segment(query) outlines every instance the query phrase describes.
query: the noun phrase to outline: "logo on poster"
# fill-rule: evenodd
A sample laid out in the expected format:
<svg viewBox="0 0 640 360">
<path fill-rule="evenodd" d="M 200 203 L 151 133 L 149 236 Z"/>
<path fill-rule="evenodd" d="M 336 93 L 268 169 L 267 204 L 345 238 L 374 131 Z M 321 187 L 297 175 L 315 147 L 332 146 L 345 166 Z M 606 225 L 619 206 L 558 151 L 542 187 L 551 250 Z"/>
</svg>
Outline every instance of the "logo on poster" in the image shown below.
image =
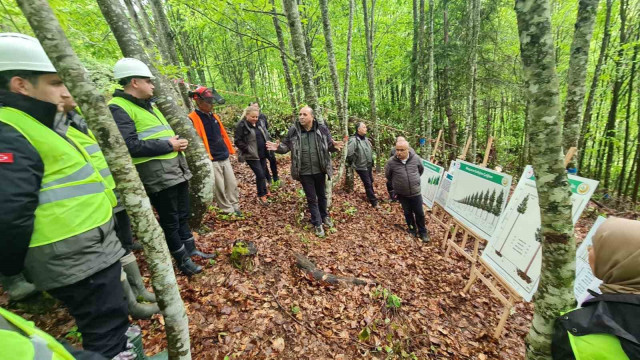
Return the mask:
<svg viewBox="0 0 640 360">
<path fill-rule="evenodd" d="M 577 190 L 578 194 L 583 195 L 589 192 L 590 188 L 588 184 L 584 183 L 582 183 L 578 186 Z"/>
</svg>

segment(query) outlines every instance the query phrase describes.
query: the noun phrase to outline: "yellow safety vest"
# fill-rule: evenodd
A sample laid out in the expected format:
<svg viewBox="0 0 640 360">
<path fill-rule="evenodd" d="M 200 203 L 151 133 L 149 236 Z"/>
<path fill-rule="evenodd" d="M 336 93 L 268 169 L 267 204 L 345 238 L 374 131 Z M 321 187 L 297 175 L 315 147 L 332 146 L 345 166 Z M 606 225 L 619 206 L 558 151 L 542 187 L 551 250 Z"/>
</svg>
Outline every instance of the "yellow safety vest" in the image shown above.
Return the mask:
<svg viewBox="0 0 640 360">
<path fill-rule="evenodd" d="M 82 132 L 73 127 L 69 127 L 67 131 L 67 136 L 72 139 L 75 143 L 82 147 L 90 157 L 93 164 L 105 181 L 109 189 L 114 190 L 116 185 L 103 153 L 95 138 L 91 130 L 88 130 L 88 135 Z"/>
<path fill-rule="evenodd" d="M 121 97 L 114 97 L 109 101 L 109 105 L 115 104 L 123 109 L 131 118 L 134 122 L 139 140 L 145 140 L 160 139 L 167 140 L 176 135 L 160 111 L 154 106 L 153 108 L 154 114 L 128 100 Z M 132 157 L 133 163 L 138 164 L 153 160 L 171 159 L 178 156 L 178 152 L 173 151 L 166 154 L 149 157 Z"/>
<path fill-rule="evenodd" d="M 75 146 L 39 121 L 22 111 L 9 107 L 1 107 L 0 112 L 0 121 L 10 125 L 22 134 L 38 152 L 44 165 L 44 172 L 39 193 L 39 203 L 35 213 L 34 227 L 29 247 L 35 247 L 50 244 L 82 233 L 102 225 L 111 220 L 112 208 L 117 204 L 115 195 L 98 172 L 84 148 L 69 137 Z"/>
</svg>

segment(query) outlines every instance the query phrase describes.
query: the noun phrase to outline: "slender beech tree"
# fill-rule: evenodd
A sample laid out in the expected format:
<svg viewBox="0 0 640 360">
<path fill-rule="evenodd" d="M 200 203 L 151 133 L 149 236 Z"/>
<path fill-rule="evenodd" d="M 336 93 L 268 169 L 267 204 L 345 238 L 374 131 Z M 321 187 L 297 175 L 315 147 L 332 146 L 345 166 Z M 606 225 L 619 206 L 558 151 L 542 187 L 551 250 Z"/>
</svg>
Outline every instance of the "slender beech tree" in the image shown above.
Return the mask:
<svg viewBox="0 0 640 360">
<path fill-rule="evenodd" d="M 636 61 L 639 48 L 638 42 L 640 33 L 635 36 L 635 44 L 633 54 L 631 60 L 631 68 L 629 76 L 627 95 L 627 99 L 625 111 L 625 130 L 623 143 L 622 162 L 622 166 L 618 178 L 617 201 L 619 202 L 623 200 L 623 195 L 626 195 L 624 184 L 628 163 L 631 163 L 632 168 L 634 164 L 634 158 L 629 159 L 629 143 L 630 131 L 631 111 L 631 107 L 633 100 L 634 81 L 636 69 Z"/>
<path fill-rule="evenodd" d="M 578 142 L 579 156 L 578 168 L 582 169 L 584 160 L 584 156 L 586 152 L 586 136 L 589 131 L 592 117 L 593 107 L 595 99 L 595 94 L 597 90 L 600 77 L 604 63 L 606 58 L 607 50 L 611 34 L 611 17 L 613 4 L 613 0 L 606 0 L 606 11 L 604 28 L 603 32 L 603 36 L 600 47 L 600 51 L 596 65 L 588 94 Z"/>
<path fill-rule="evenodd" d="M 158 299 L 158 303 L 164 317 L 169 355 L 170 359 L 191 359 L 190 344 L 187 314 L 181 298 L 163 232 L 156 219 L 149 200 L 126 148 L 124 141 L 114 121 L 103 97 L 89 78 L 82 64 L 72 48 L 62 28 L 46 0 L 19 0 L 18 4 L 32 28 L 65 84 L 82 109 L 88 124 L 94 133 L 103 152 L 117 185 L 117 189 L 132 221 L 134 232 L 142 244 L 151 274 L 151 282 Z"/>
<path fill-rule="evenodd" d="M 563 144 L 565 152 L 570 148 L 578 146 L 582 108 L 584 102 L 585 92 L 585 82 L 590 44 L 599 0 L 580 0 L 571 48 L 567 84 L 567 96 L 565 102 L 565 108 L 563 130 Z M 585 149 L 579 149 L 581 152 Z"/>
<path fill-rule="evenodd" d="M 413 39 L 412 43 L 411 64 L 411 71 L 410 100 L 410 112 L 412 115 L 415 111 L 416 105 L 416 95 L 418 79 L 417 76 L 418 59 L 418 55 L 420 50 L 418 45 L 419 39 L 419 11 L 418 0 L 412 0 L 413 12 Z"/>
<path fill-rule="evenodd" d="M 626 22 L 628 6 L 628 0 L 620 0 L 619 17 L 620 17 L 619 40 L 617 55 L 614 59 L 615 67 L 615 79 L 613 86 L 611 97 L 611 103 L 607 119 L 607 123 L 605 132 L 606 152 L 606 156 L 604 164 L 604 181 L 603 186 L 605 191 L 609 191 L 611 176 L 611 170 L 613 163 L 614 148 L 615 138 L 617 133 L 616 129 L 617 113 L 619 104 L 619 100 L 624 80 L 626 76 L 625 72 L 626 68 L 624 60 L 625 47 L 627 42 L 626 27 Z M 627 159 L 623 159 L 625 162 Z"/>
<path fill-rule="evenodd" d="M 376 0 L 371 0 L 371 5 L 368 11 L 367 0 L 362 0 L 363 8 L 363 15 L 365 28 L 366 48 L 367 79 L 370 102 L 371 119 L 376 157 L 376 172 L 380 171 L 382 159 L 381 158 L 382 154 L 380 144 L 377 116 L 377 111 L 375 87 L 375 61 L 373 52 L 375 8 Z"/>
<path fill-rule="evenodd" d="M 449 0 L 442 0 L 443 6 L 443 45 L 445 54 L 444 59 L 444 67 L 442 72 L 443 82 L 443 90 L 442 88 L 444 99 L 444 109 L 448 120 L 449 140 L 450 144 L 453 148 L 453 152 L 451 154 L 451 158 L 455 158 L 455 154 L 457 146 L 457 123 L 455 119 L 451 103 L 451 95 L 452 97 L 449 81 L 449 63 L 448 59 L 449 45 L 449 30 L 448 7 Z"/>
<path fill-rule="evenodd" d="M 536 173 L 536 183 L 541 213 L 542 243 L 542 266 L 539 286 L 534 299 L 535 311 L 530 331 L 526 339 L 527 359 L 551 359 L 551 340 L 554 320 L 563 311 L 568 311 L 575 306 L 573 291 L 573 285 L 575 274 L 575 243 L 571 213 L 571 194 L 567 176 L 563 163 L 562 134 L 560 120 L 559 92 L 555 61 L 549 4 L 548 0 L 516 0 L 516 10 L 522 59 L 525 77 L 528 82 L 528 98 L 531 102 L 531 155 L 534 169 Z"/>
<path fill-rule="evenodd" d="M 189 141 L 189 146 L 185 153 L 188 164 L 193 176 L 190 182 L 191 208 L 191 217 L 190 221 L 192 229 L 196 230 L 200 228 L 201 221 L 213 200 L 213 172 L 211 162 L 207 155 L 202 141 L 196 133 L 185 112 L 176 102 L 174 93 L 168 81 L 151 62 L 141 46 L 136 34 L 131 27 L 123 9 L 119 2 L 110 0 L 97 0 L 98 4 L 103 15 L 107 21 L 121 50 L 125 56 L 139 59 L 147 65 L 155 77 L 154 83 L 155 87 L 154 93 L 157 97 L 156 103 L 161 111 L 176 133 Z"/>
<path fill-rule="evenodd" d="M 177 47 L 174 39 L 174 35 L 171 28 L 165 12 L 162 0 L 149 0 L 150 3 L 158 36 L 165 45 L 164 51 L 168 52 L 163 57 L 170 64 L 180 69 L 181 69 L 180 63 L 177 52 Z M 189 112 L 194 108 L 188 94 L 188 88 L 183 81 L 184 74 L 180 70 L 180 79 L 178 79 L 178 88 L 183 101 L 183 105 Z"/>
<path fill-rule="evenodd" d="M 353 29 L 355 6 L 355 0 L 349 0 L 349 23 L 348 28 L 345 71 L 343 82 L 343 87 L 344 114 L 342 115 L 343 119 L 343 135 L 348 137 L 349 107 L 348 103 L 349 93 L 351 58 L 351 54 L 353 34 Z M 346 168 L 345 175 L 344 190 L 352 193 L 354 185 L 354 168 L 350 166 Z M 346 167 L 347 146 L 343 147 L 342 162 Z M 337 178 L 339 181 L 340 177 Z"/>
<path fill-rule="evenodd" d="M 434 57 L 434 0 L 429 0 L 429 23 L 428 46 L 429 57 L 427 81 L 428 85 L 427 90 L 427 98 L 426 133 L 427 140 L 425 148 L 427 154 L 431 154 L 431 143 L 430 139 L 432 135 L 433 118 L 435 106 L 434 87 L 435 86 L 434 79 L 435 64 Z"/>
<path fill-rule="evenodd" d="M 470 153 L 467 154 L 467 158 L 475 162 L 477 132 L 477 57 L 478 40 L 480 29 L 480 0 L 470 0 L 470 12 L 469 17 L 471 25 L 470 63 L 469 77 L 471 85 L 469 89 L 465 137 L 472 136 L 472 141 L 473 145 Z"/>
<path fill-rule="evenodd" d="M 276 11 L 275 0 L 270 0 L 271 5 L 273 13 L 272 18 L 276 34 L 278 41 L 280 57 L 282 63 L 289 100 L 294 116 L 297 112 L 297 105 L 294 87 L 291 77 L 291 73 L 287 59 L 286 46 L 284 38 L 278 17 L 279 16 Z"/>
<path fill-rule="evenodd" d="M 418 120 L 420 131 L 420 137 L 424 137 L 427 142 L 426 125 L 425 92 L 425 62 L 427 54 L 425 50 L 425 0 L 419 0 L 418 13 L 419 13 L 418 18 L 418 48 L 419 50 L 417 60 L 417 71 L 416 71 L 418 95 Z M 426 147 L 422 146 L 420 155 L 424 158 L 426 158 Z"/>
</svg>

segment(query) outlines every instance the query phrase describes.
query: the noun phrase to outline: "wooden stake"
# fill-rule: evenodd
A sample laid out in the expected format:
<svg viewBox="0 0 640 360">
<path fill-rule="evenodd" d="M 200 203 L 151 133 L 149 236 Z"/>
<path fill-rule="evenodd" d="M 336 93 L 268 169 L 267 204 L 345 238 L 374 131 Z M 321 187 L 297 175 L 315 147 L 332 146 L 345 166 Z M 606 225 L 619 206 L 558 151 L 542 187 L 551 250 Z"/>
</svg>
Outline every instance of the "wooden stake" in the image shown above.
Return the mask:
<svg viewBox="0 0 640 360">
<path fill-rule="evenodd" d="M 437 139 L 430 158 L 430 161 L 433 163 L 435 159 L 435 155 L 436 155 L 441 138 L 442 134 L 443 134 L 443 130 L 441 129 L 438 134 Z"/>
<path fill-rule="evenodd" d="M 479 166 L 483 167 L 486 167 L 488 163 L 490 152 L 494 139 L 491 135 L 488 140 L 483 161 L 481 165 Z"/>
<path fill-rule="evenodd" d="M 575 147 L 571 147 L 565 156 L 564 161 L 564 167 L 566 168 L 569 163 L 573 157 L 574 157 L 577 152 L 577 148 Z"/>
<path fill-rule="evenodd" d="M 459 158 L 457 159 L 465 160 L 467 156 L 468 151 L 471 144 L 472 137 L 470 136 L 468 136 L 465 146 L 461 155 L 457 157 Z"/>
</svg>

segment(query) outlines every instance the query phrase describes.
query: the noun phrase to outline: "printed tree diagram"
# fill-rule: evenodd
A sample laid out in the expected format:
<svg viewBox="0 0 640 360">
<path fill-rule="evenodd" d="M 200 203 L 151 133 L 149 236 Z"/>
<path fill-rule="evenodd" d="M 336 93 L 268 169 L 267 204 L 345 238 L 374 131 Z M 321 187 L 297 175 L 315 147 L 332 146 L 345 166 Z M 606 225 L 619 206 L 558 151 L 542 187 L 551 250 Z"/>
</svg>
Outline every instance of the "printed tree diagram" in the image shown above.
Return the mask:
<svg viewBox="0 0 640 360">
<path fill-rule="evenodd" d="M 528 275 L 528 272 L 537 255 L 541 248 L 542 236 L 541 232 L 541 228 L 538 228 L 535 234 L 535 239 L 537 243 L 538 241 L 538 246 L 534 254 L 528 264 L 524 272 L 518 269 L 517 274 L 525 281 L 529 284 L 533 281 L 531 279 Z"/>
<path fill-rule="evenodd" d="M 428 179 L 428 184 L 431 185 L 437 186 L 438 185 L 440 181 L 440 177 L 438 176 L 434 176 Z"/>
<path fill-rule="evenodd" d="M 482 215 L 483 211 L 485 214 L 485 221 L 491 215 L 493 215 L 492 224 L 498 216 L 499 217 L 502 211 L 502 203 L 504 199 L 504 194 L 502 190 L 496 197 L 496 190 L 491 191 L 486 189 L 485 193 L 481 191 L 455 201 L 467 206 L 467 208 L 472 210 L 477 215 Z"/>
<path fill-rule="evenodd" d="M 516 218 L 511 227 L 509 231 L 504 238 L 504 241 L 499 250 L 494 251 L 498 256 L 502 257 L 502 251 L 506 243 L 509 238 L 512 231 L 520 216 L 521 215 L 522 215 L 526 212 L 529 195 L 526 195 L 521 202 L 517 208 L 517 214 Z"/>
</svg>

